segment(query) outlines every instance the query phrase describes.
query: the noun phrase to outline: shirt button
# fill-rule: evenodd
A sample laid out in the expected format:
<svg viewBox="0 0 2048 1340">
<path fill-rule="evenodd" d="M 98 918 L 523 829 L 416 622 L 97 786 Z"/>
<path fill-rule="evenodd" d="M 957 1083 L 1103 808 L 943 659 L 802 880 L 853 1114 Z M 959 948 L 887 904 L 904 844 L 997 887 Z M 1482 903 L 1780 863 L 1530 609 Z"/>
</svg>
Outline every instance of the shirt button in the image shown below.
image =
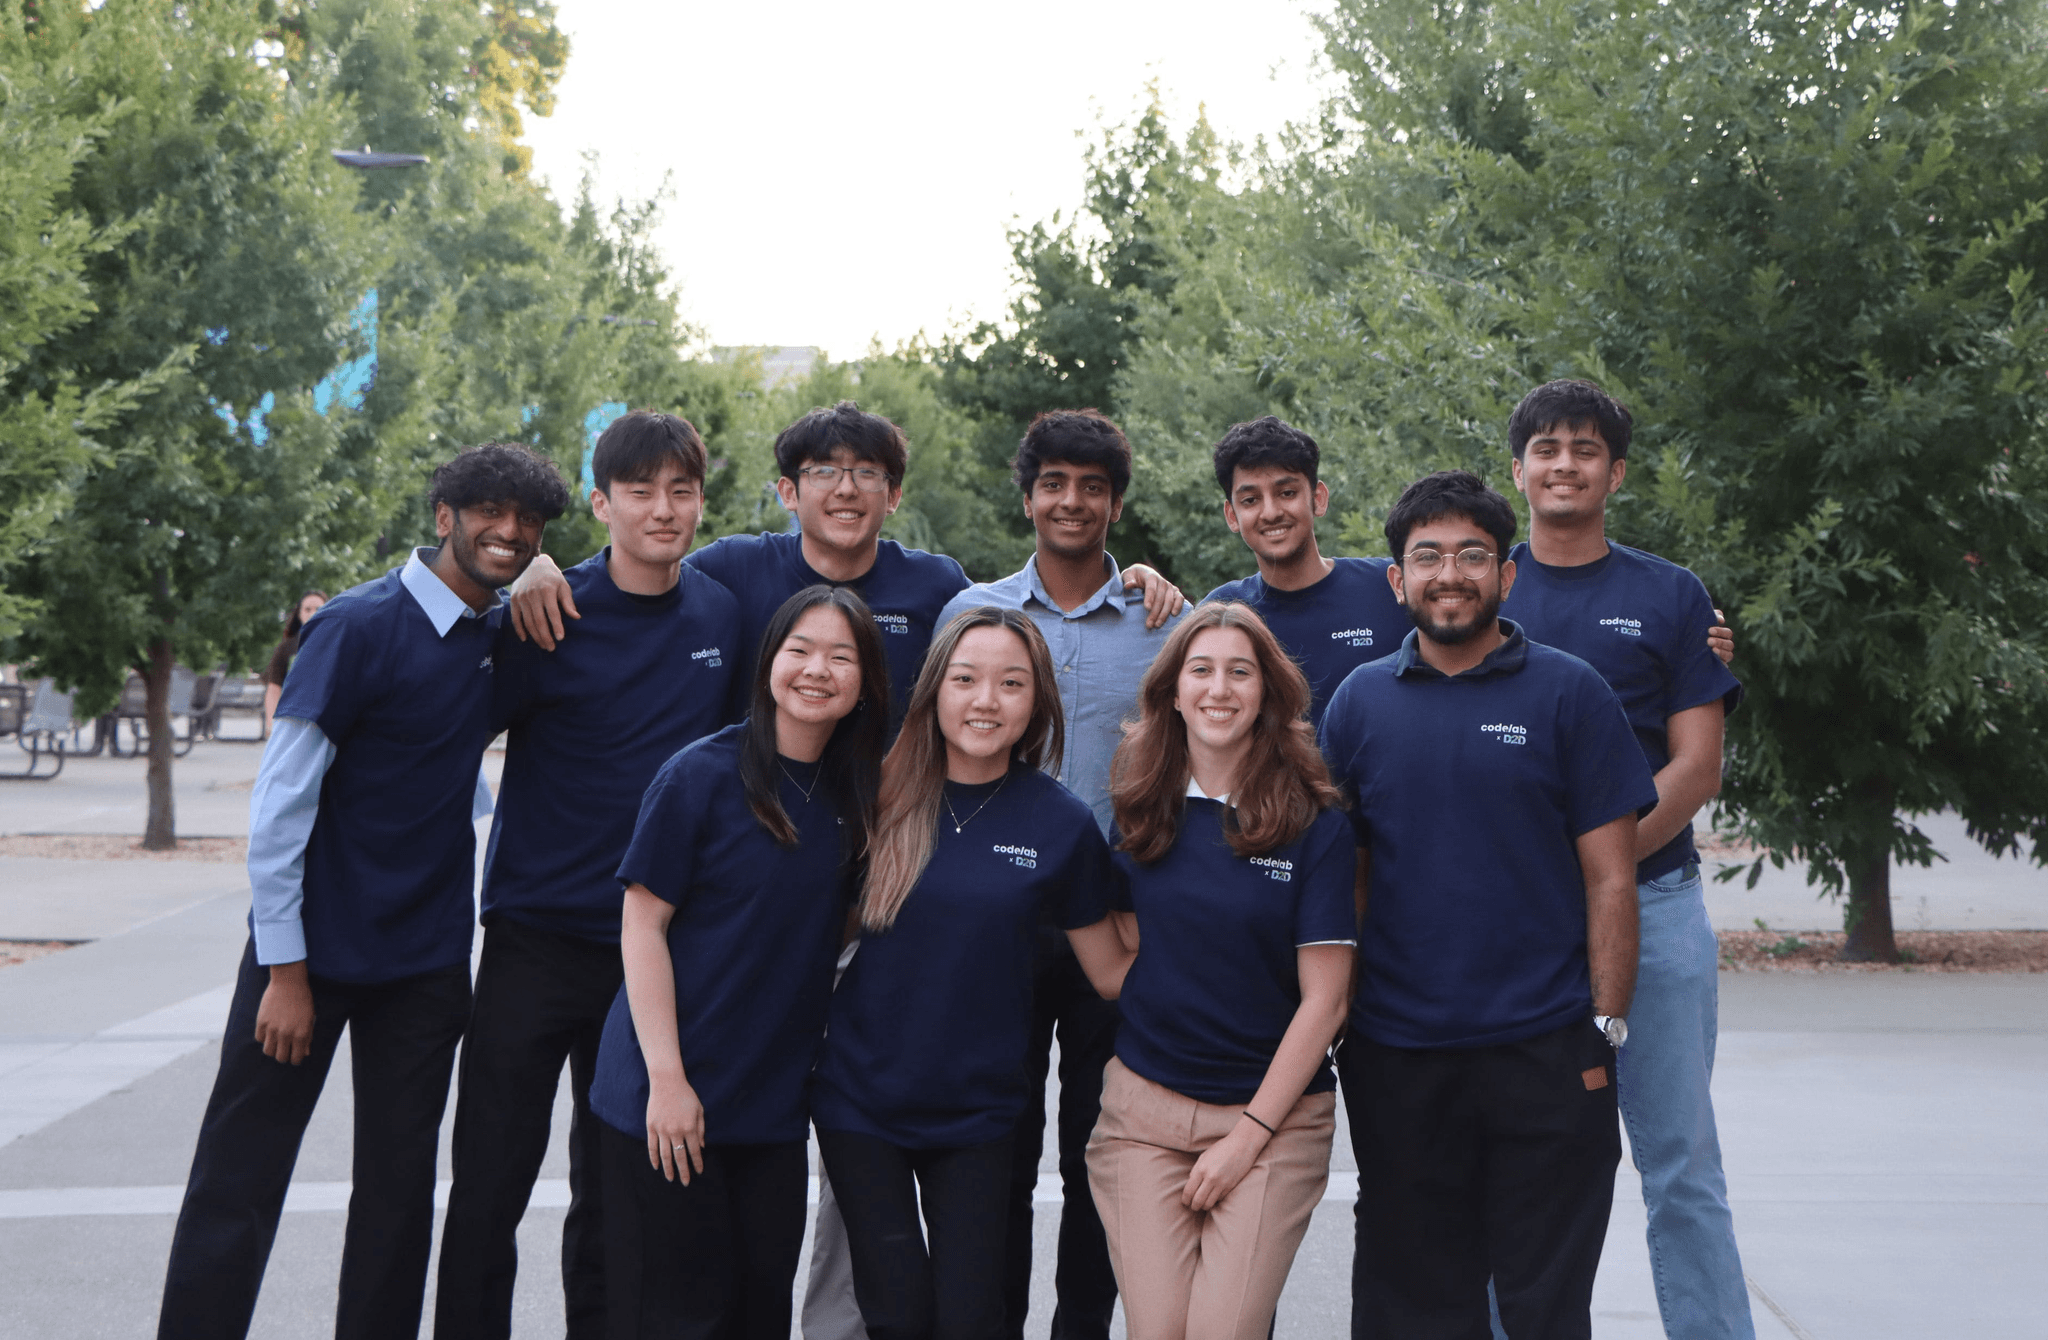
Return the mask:
<svg viewBox="0 0 2048 1340">
<path fill-rule="evenodd" d="M 1073 668 L 1071 664 L 1060 667 L 1063 673 L 1071 673 Z"/>
</svg>

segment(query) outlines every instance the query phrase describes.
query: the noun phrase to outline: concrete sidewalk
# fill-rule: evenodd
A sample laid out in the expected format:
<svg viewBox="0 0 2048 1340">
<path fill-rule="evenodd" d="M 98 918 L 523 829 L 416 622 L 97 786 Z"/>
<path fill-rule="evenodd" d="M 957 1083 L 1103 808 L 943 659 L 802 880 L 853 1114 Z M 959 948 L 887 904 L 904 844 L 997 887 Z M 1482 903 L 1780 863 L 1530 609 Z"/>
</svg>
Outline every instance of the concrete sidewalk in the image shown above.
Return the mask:
<svg viewBox="0 0 2048 1340">
<path fill-rule="evenodd" d="M 1757 1290 L 1757 1334 L 1831 1340 L 2038 1337 L 2041 1270 L 2048 1243 L 2048 975 L 1901 974 L 1722 974 L 1723 1022 L 1716 1096 L 1744 1258 Z M 175 1212 L 213 1071 L 226 994 L 245 935 L 246 885 L 237 866 L 140 861 L 48 862 L 12 859 L 0 866 L 0 931 L 94 942 L 0 971 L 0 1335 L 62 1340 L 150 1334 Z M 306 1138 L 253 1334 L 296 1339 L 330 1332 L 349 1165 L 349 1079 L 345 1050 Z M 1282 1304 L 1278 1333 L 1287 1340 L 1344 1335 L 1348 1301 L 1350 1157 L 1340 1138 L 1329 1198 L 1317 1213 Z M 1649 1278 L 1639 1186 L 1625 1166 L 1595 1300 L 1599 1340 L 1646 1340 L 1661 1334 Z M 18 783 L 0 791 L 0 831 L 110 831 L 95 819 L 120 810 L 123 786 L 140 798 L 141 764 L 102 760 L 36 794 Z M 559 1336 L 563 1319 L 555 1271 L 566 1174 L 561 1123 L 523 1232 L 516 1334 Z M 179 765 L 181 815 L 214 815 L 199 833 L 235 834 L 258 756 L 249 746 L 203 746 Z M 1961 921 L 1983 906 L 2026 908 L 2044 889 L 1984 858 L 2012 901 L 1999 903 L 1970 884 L 1932 892 L 1929 901 Z M 1032 1336 L 1046 1335 L 1057 1197 L 1042 1180 Z M 1800 928 L 1834 923 L 1821 917 L 1771 923 Z"/>
</svg>

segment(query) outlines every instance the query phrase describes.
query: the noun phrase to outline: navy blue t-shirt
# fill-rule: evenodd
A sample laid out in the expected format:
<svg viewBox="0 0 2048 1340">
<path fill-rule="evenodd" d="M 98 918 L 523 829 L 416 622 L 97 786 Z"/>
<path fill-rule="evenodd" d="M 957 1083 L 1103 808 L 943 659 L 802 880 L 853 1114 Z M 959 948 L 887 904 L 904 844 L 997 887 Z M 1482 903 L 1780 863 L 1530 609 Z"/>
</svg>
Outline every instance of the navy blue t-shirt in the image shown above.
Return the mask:
<svg viewBox="0 0 2048 1340">
<path fill-rule="evenodd" d="M 1394 596 L 1387 577 L 1389 558 L 1334 558 L 1334 568 L 1319 581 L 1297 592 L 1271 589 L 1257 573 L 1211 590 L 1202 603 L 1237 600 L 1255 608 L 1289 655 L 1302 667 L 1312 692 L 1309 720 L 1319 725 L 1331 694 L 1354 668 L 1390 653 L 1413 625 L 1410 615 Z"/>
<path fill-rule="evenodd" d="M 631 838 L 639 800 L 661 765 L 685 745 L 724 726 L 740 640 L 738 605 L 726 588 L 685 564 L 676 587 L 658 596 L 622 592 L 608 572 L 610 546 L 565 573 L 582 617 L 552 653 L 501 629 L 497 642 L 493 724 L 510 732 L 484 876 L 481 911 L 487 925 L 498 915 L 563 933 L 615 944 L 619 936 L 622 891 L 615 872 Z"/>
<path fill-rule="evenodd" d="M 950 557 L 904 547 L 892 540 L 879 540 L 876 561 L 868 572 L 850 582 L 834 583 L 819 575 L 802 557 L 800 535 L 785 532 L 724 537 L 690 554 L 686 561 L 730 589 L 740 604 L 742 642 L 735 693 L 750 694 L 759 642 L 773 615 L 790 596 L 814 584 L 849 586 L 867 602 L 880 628 L 891 679 L 890 735 L 898 728 L 935 630 L 938 616 L 950 598 L 970 584 L 960 564 Z"/>
<path fill-rule="evenodd" d="M 848 899 L 841 826 L 827 795 L 818 787 L 819 765 L 781 760 L 780 798 L 799 835 L 794 847 L 783 847 L 759 824 L 747 803 L 738 771 L 743 722 L 691 744 L 663 766 L 647 792 L 617 879 L 638 884 L 677 907 L 666 938 L 673 963 L 680 1049 L 686 1077 L 704 1107 L 708 1145 L 802 1141 L 807 1131 L 805 1088 L 823 1032 Z M 605 1023 L 590 1096 L 591 1109 L 611 1127 L 644 1138 L 649 1079 L 623 987 Z"/>
<path fill-rule="evenodd" d="M 1297 948 L 1313 943 L 1355 943 L 1355 843 L 1343 814 L 1327 809 L 1295 840 L 1262 857 L 1238 857 L 1224 835 L 1225 806 L 1212 799 L 1189 797 L 1174 844 L 1160 860 L 1147 866 L 1120 849 L 1114 858 L 1125 879 L 1118 891 L 1118 909 L 1136 913 L 1141 946 L 1123 987 L 1116 1055 L 1134 1073 L 1199 1102 L 1240 1105 L 1254 1097 L 1300 1004 Z M 1304 1091 L 1317 1094 L 1334 1088 L 1334 1073 L 1326 1062 Z"/>
<path fill-rule="evenodd" d="M 300 633 L 299 651 L 278 706 L 278 714 L 315 724 L 337 751 L 321 785 L 317 815 L 305 852 L 302 914 L 311 974 L 356 984 L 389 981 L 467 962 L 474 935 L 474 830 L 471 809 L 482 752 L 489 743 L 494 644 L 503 612 L 457 619 L 442 637 L 395 570 L 335 597 Z"/>
<path fill-rule="evenodd" d="M 1027 1101 L 1026 1061 L 1032 1026 L 1033 966 L 1040 913 L 1063 930 L 1091 925 L 1107 915 L 1114 872 L 1107 844 L 1084 803 L 1039 770 L 1014 766 L 1002 782 L 973 786 L 947 783 L 945 793 L 962 828 L 941 808 L 931 860 L 888 931 L 867 933 L 833 996 L 829 1027 L 813 1088 L 813 1115 L 819 1130 L 868 1134 L 904 1148 L 954 1148 L 985 1143 L 1008 1135 Z"/>
<path fill-rule="evenodd" d="M 1720 699 L 1731 713 L 1741 701 L 1742 687 L 1727 667 L 1708 647 L 1705 634 L 1714 621 L 1712 603 L 1702 583 L 1688 570 L 1652 554 L 1610 543 L 1608 555 L 1590 564 L 1562 567 L 1538 563 L 1523 542 L 1509 555 L 1517 566 L 1516 582 L 1503 608 L 1534 641 L 1561 649 L 1592 664 L 1616 693 L 1654 774 L 1669 762 L 1666 722 L 1677 713 Z M 1638 865 L 1638 882 L 1662 876 L 1698 860 L 1690 824 Z"/>
<path fill-rule="evenodd" d="M 1508 640 L 1472 670 L 1448 678 L 1422 661 L 1412 632 L 1399 652 L 1355 671 L 1334 694 L 1320 736 L 1335 777 L 1353 801 L 1353 824 L 1372 861 L 1352 1027 L 1378 1043 L 1405 1048 L 1460 1048 L 1510 1043 L 1563 1027 L 1591 1011 L 1584 882 L 1575 839 L 1624 815 L 1646 812 L 1657 801 L 1652 777 L 1612 690 L 1585 661 L 1527 639 L 1517 625 L 1501 621 Z"/>
</svg>

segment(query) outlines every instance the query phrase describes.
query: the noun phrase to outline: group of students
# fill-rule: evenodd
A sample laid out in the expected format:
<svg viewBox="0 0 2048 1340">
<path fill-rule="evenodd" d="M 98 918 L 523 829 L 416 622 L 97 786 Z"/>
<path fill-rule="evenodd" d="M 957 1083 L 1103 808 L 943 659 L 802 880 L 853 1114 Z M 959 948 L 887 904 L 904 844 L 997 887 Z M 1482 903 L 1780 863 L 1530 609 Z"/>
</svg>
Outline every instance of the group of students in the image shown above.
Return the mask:
<svg viewBox="0 0 2048 1340">
<path fill-rule="evenodd" d="M 591 504 L 611 543 L 564 573 L 538 554 L 542 529 L 570 500 L 554 467 L 521 446 L 471 447 L 434 475 L 439 544 L 307 619 L 251 804 L 252 928 L 168 1269 L 161 1337 L 245 1335 L 298 1145 L 344 1026 L 353 1040 L 356 1154 L 336 1334 L 416 1334 L 432 1239 L 435 1146 L 460 1040 L 460 1077 L 433 1326 L 438 1337 L 509 1336 L 518 1226 L 538 1175 L 565 1061 L 574 1099 L 562 1265 L 569 1336 L 786 1337 L 816 1134 L 823 1166 L 802 1325 L 807 1340 L 1021 1337 L 1051 1048 L 1060 1044 L 1058 1337 L 1105 1338 L 1119 1294 L 1132 1340 L 1266 1336 L 1294 1254 L 1326 1189 L 1340 1084 L 1359 1170 L 1351 1330 L 1356 1337 L 1584 1337 L 1618 1158 L 1617 1101 L 1643 1175 L 1658 1296 L 1671 1337 L 1752 1335 L 1708 1100 L 1715 970 L 1690 822 L 1718 785 L 1722 718 L 1739 700 L 1726 633 L 1690 572 L 1605 539 L 1604 504 L 1626 474 L 1628 412 L 1588 382 L 1533 390 L 1508 425 L 1515 479 L 1531 501 L 1527 544 L 1506 501 L 1463 471 L 1418 480 L 1386 518 L 1391 560 L 1322 558 L 1313 529 L 1329 503 L 1314 440 L 1272 417 L 1232 427 L 1214 453 L 1225 516 L 1260 568 L 1191 609 L 1156 571 L 1119 568 L 1104 547 L 1132 479 L 1128 442 L 1095 411 L 1051 411 L 1030 424 L 1013 463 L 1036 551 L 1014 577 L 972 586 L 955 561 L 879 539 L 908 464 L 902 432 L 848 402 L 803 416 L 775 444 L 792 533 L 726 537 L 692 552 L 706 463 L 696 430 L 673 415 L 626 415 L 595 446 Z M 483 949 L 471 992 L 473 820 L 492 807 L 477 764 L 500 729 L 509 739 L 483 875 Z"/>
</svg>

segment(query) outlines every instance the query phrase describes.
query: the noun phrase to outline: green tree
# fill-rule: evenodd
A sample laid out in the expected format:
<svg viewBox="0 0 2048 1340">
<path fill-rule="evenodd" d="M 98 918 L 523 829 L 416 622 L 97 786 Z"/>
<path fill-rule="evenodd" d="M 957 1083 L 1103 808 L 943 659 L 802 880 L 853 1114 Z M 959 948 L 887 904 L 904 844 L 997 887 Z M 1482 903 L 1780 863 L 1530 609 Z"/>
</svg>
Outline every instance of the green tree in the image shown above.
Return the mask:
<svg viewBox="0 0 2048 1340">
<path fill-rule="evenodd" d="M 354 208 L 354 184 L 314 146 L 336 142 L 340 108 L 302 95 L 270 64 L 252 55 L 261 31 L 249 6 L 117 0 L 100 7 L 36 5 L 34 23 L 11 25 L 7 68 L 54 88 L 60 113 L 81 121 L 110 109 L 91 152 L 76 156 L 55 204 L 102 239 L 84 259 L 85 302 L 64 329 L 31 352 L 23 376 L 48 385 L 149 386 L 150 394 L 98 433 L 105 446 L 71 488 L 71 507 L 49 527 L 22 576 L 20 591 L 42 607 L 21 644 L 38 669 L 76 687 L 87 711 L 111 702 L 131 666 L 148 682 L 150 818 L 144 844 L 157 849 L 174 843 L 167 700 L 172 664 L 247 658 L 302 569 L 305 549 L 347 539 L 325 533 L 324 433 L 302 430 L 304 391 L 330 366 L 367 275 L 368 248 Z M 265 436 L 245 416 L 268 397 L 280 406 Z"/>
<path fill-rule="evenodd" d="M 1534 0 L 1509 6 L 1342 0 L 1325 21 L 1328 54 L 1349 85 L 1319 122 L 1244 165 L 1245 186 L 1202 201 L 1181 229 L 1174 311 L 1140 303 L 1141 342 L 1119 382 L 1132 423 L 1165 425 L 1190 477 L 1219 423 L 1177 425 L 1192 412 L 1237 415 L 1262 404 L 1309 425 L 1350 478 L 1343 535 L 1366 544 L 1398 484 L 1432 467 L 1470 465 L 1505 485 L 1504 418 L 1523 389 L 1552 375 L 1594 376 L 1635 407 L 1639 429 L 1628 486 L 1612 510 L 1617 537 L 1688 562 L 1735 617 L 1750 702 L 1732 721 L 1724 816 L 1778 859 L 1802 858 L 1825 891 L 1846 893 L 1850 956 L 1896 958 L 1887 892 L 1890 862 L 1938 857 L 1910 816 L 1953 806 L 1986 848 L 2048 857 L 2048 765 L 2030 743 L 2048 720 L 2048 558 L 2037 540 L 2048 509 L 2041 451 L 2048 320 L 2039 297 L 2048 101 L 2041 4 L 1763 4 L 1735 9 Z M 1204 561 L 1198 544 L 1171 535 L 1173 555 Z"/>
</svg>

